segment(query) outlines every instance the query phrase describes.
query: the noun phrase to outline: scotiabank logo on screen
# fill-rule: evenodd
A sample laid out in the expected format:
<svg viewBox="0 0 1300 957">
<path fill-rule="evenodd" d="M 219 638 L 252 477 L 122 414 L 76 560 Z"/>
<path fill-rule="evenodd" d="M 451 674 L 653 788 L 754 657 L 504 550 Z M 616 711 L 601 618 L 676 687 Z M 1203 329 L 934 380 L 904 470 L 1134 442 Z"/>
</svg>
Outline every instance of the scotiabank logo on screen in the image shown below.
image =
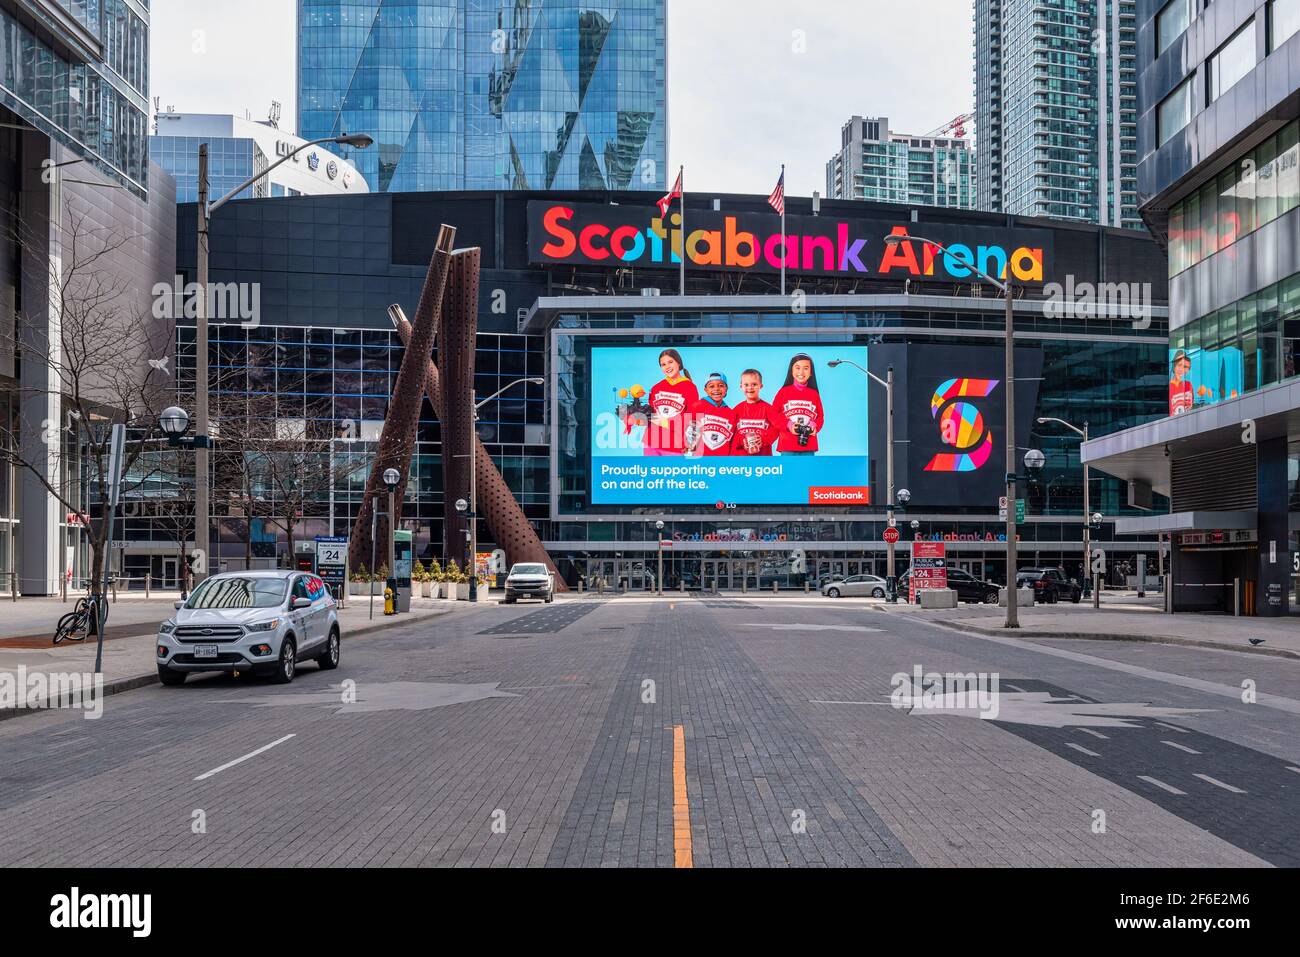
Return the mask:
<svg viewBox="0 0 1300 957">
<path fill-rule="evenodd" d="M 729 214 L 709 209 L 688 210 L 685 238 L 679 211 L 662 218 L 656 209 L 607 205 L 534 202 L 528 206 L 530 260 L 542 264 L 576 263 L 621 268 L 627 266 L 671 268 L 680 263 L 684 244 L 688 266 L 721 270 L 776 272 L 783 268 L 816 275 L 870 275 L 976 281 L 974 270 L 1026 283 L 1043 283 L 1050 236 L 1039 230 L 1007 230 L 939 224 L 926 225 L 926 232 L 948 250 L 917 240 L 887 246 L 885 235 L 909 237 L 908 226 L 877 220 L 840 221 L 830 217 L 789 216 L 783 233 L 781 217 L 754 213 Z"/>
<path fill-rule="evenodd" d="M 869 487 L 810 487 L 809 492 L 809 505 L 870 505 Z"/>
</svg>

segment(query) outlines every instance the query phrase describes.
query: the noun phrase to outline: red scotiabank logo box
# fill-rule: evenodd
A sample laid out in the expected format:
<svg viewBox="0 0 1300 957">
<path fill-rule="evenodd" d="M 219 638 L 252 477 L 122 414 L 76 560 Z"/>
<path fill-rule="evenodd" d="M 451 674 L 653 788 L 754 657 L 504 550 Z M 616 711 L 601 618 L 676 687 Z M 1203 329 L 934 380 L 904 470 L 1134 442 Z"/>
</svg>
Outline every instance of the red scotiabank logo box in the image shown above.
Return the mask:
<svg viewBox="0 0 1300 957">
<path fill-rule="evenodd" d="M 870 505 L 870 491 L 868 487 L 809 487 L 809 505 Z"/>
<path fill-rule="evenodd" d="M 945 543 L 941 542 L 918 542 L 913 542 L 913 558 L 936 558 L 941 559 L 946 557 Z"/>
</svg>

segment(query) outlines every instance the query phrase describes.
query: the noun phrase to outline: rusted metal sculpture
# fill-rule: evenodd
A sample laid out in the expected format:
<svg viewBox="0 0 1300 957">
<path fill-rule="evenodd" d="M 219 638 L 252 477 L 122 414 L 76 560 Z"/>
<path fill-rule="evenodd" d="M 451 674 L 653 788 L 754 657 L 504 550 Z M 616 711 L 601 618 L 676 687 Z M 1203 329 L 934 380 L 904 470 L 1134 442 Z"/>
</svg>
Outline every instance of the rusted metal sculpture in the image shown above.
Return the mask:
<svg viewBox="0 0 1300 957">
<path fill-rule="evenodd" d="M 361 505 L 349 539 L 349 568 L 356 569 L 371 556 L 371 515 L 376 496 L 388 491 L 382 480 L 383 472 L 390 467 L 397 469 L 401 476 L 394 498 L 394 513 L 400 517 L 418 432 L 419 415 L 424 393 L 426 372 L 424 361 L 432 353 L 433 338 L 441 315 L 456 232 L 455 228 L 444 224 L 440 228 L 432 258 L 394 388 Z M 377 524 L 377 537 L 380 542 L 388 542 L 388 516 L 384 515 Z"/>
<path fill-rule="evenodd" d="M 509 563 L 524 562 L 542 562 L 555 573 L 556 591 L 567 591 L 568 587 L 560 576 L 534 529 L 480 440 L 475 434 L 474 441 L 477 445 L 475 456 L 479 507 L 493 539 L 505 552 Z M 446 434 L 446 418 L 444 414 L 439 366 L 429 359 L 426 363 L 425 392 L 443 426 L 444 443 Z M 399 337 L 405 345 L 410 343 L 412 334 L 411 323 L 402 320 L 395 323 Z M 463 549 L 464 536 L 462 524 L 458 544 Z M 455 501 L 449 490 L 446 497 Z M 448 553 L 459 555 L 461 550 Z"/>
<path fill-rule="evenodd" d="M 473 398 L 481 251 L 478 247 L 454 251 L 438 321 L 438 362 L 441 374 L 438 417 L 440 422 L 444 500 L 444 556 L 458 559 L 467 553 L 468 514 L 458 512 L 454 505 L 458 497 L 470 501 L 469 481 L 472 438 Z"/>
</svg>

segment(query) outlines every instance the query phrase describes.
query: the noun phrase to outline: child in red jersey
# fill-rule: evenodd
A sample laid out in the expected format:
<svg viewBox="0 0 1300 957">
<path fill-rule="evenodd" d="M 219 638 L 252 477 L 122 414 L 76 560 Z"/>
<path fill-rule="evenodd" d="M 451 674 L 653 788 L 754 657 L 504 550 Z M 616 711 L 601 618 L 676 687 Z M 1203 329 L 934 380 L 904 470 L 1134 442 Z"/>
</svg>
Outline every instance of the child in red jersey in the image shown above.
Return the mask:
<svg viewBox="0 0 1300 957">
<path fill-rule="evenodd" d="M 817 385 L 813 361 L 807 354 L 800 353 L 792 357 L 784 386 L 777 393 L 772 404 L 771 422 L 780 430 L 776 450 L 783 455 L 809 455 L 818 451 L 818 434 L 824 426 L 824 412 Z"/>
<path fill-rule="evenodd" d="M 741 375 L 741 387 L 745 400 L 734 409 L 736 420 L 735 436 L 732 446 L 732 455 L 747 455 L 770 456 L 778 434 L 777 427 L 771 422 L 772 406 L 760 397 L 764 382 L 761 373 L 755 369 L 747 369 Z"/>
<path fill-rule="evenodd" d="M 687 427 L 687 455 L 726 456 L 733 454 L 731 450 L 735 435 L 736 411 L 728 407 L 725 401 L 729 388 L 726 376 L 720 372 L 712 372 L 704 387 L 706 395 L 691 408 L 691 419 Z"/>
<path fill-rule="evenodd" d="M 679 352 L 670 348 L 660 353 L 659 364 L 665 378 L 652 388 L 649 394 L 650 421 L 645 431 L 643 442 L 645 455 L 683 455 L 685 448 L 685 429 L 689 411 L 699 400 L 698 389 L 692 381 Z"/>
<path fill-rule="evenodd" d="M 1195 401 L 1192 383 L 1187 378 L 1192 363 L 1183 349 L 1176 352 L 1172 365 L 1173 375 L 1169 384 L 1169 415 L 1173 416 L 1192 410 Z"/>
</svg>

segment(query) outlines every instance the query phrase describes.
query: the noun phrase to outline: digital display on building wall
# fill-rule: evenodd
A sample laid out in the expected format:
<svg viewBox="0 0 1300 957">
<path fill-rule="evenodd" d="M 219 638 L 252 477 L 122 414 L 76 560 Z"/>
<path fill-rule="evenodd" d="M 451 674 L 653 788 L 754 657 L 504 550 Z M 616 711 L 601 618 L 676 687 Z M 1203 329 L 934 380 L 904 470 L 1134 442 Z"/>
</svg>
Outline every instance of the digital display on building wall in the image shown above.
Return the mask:
<svg viewBox="0 0 1300 957">
<path fill-rule="evenodd" d="M 928 345 L 909 345 L 907 351 L 908 375 L 907 408 L 907 479 L 914 509 L 955 506 L 997 507 L 999 497 L 1005 495 L 1006 459 L 1006 365 L 1003 347 Z M 1022 454 L 1034 425 L 1043 366 L 1043 352 L 1035 348 L 1017 348 L 1015 354 L 1017 445 Z M 1022 462 L 1015 461 L 1011 469 L 1023 473 Z"/>
<path fill-rule="evenodd" d="M 787 216 L 784 236 L 780 215 L 687 208 L 685 244 L 689 268 L 733 272 L 780 273 L 783 260 L 788 271 L 817 276 L 916 279 L 962 282 L 979 282 L 971 267 L 1024 284 L 1043 284 L 1053 265 L 1051 231 L 943 223 L 914 224 L 882 219 L 839 219 L 833 216 Z M 614 268 L 630 267 L 672 269 L 680 263 L 682 236 L 679 212 L 672 211 L 666 221 L 655 206 L 642 207 L 538 201 L 528 203 L 528 247 L 530 263 L 545 265 L 576 264 Z M 944 246 L 947 252 L 920 240 L 889 246 L 883 241 L 886 235 L 915 233 Z"/>
<path fill-rule="evenodd" d="M 1234 347 L 1226 347 L 1218 349 L 1170 349 L 1169 416 L 1177 415 L 1205 405 L 1213 404 L 1239 396 L 1244 390 L 1245 358 L 1241 349 Z"/>
<path fill-rule="evenodd" d="M 622 506 L 687 505 L 787 505 L 840 507 L 870 504 L 868 422 L 869 379 L 847 362 L 831 369 L 830 360 L 849 360 L 867 369 L 868 347 L 783 345 L 596 346 L 591 349 L 591 484 L 593 505 Z"/>
</svg>

